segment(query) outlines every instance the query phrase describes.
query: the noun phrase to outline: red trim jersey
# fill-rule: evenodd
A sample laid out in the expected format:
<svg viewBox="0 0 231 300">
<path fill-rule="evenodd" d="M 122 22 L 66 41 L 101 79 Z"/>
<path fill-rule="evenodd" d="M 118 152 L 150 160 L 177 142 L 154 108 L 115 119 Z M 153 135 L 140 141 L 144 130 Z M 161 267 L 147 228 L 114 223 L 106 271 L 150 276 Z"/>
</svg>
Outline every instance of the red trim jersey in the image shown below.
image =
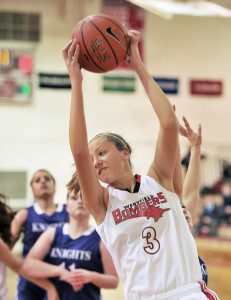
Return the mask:
<svg viewBox="0 0 231 300">
<path fill-rule="evenodd" d="M 198 283 L 202 278 L 196 245 L 185 218 L 177 195 L 165 189 L 149 176 L 137 176 L 137 181 L 141 185 L 132 193 L 126 190 L 121 190 L 109 187 L 109 199 L 107 211 L 104 221 L 96 228 L 102 240 L 112 256 L 117 272 L 123 285 L 126 299 L 130 300 L 153 299 L 178 299 L 177 295 L 187 295 L 191 293 L 199 293 L 197 299 L 207 299 L 203 293 L 200 298 L 201 290 Z"/>
</svg>

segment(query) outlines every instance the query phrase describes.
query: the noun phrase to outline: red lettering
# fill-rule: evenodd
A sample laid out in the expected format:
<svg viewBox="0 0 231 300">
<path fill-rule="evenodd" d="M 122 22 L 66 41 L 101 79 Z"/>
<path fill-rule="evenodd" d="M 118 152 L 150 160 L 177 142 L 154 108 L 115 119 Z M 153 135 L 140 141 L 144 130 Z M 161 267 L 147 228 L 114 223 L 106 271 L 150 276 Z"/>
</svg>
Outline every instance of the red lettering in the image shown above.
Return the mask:
<svg viewBox="0 0 231 300">
<path fill-rule="evenodd" d="M 147 208 L 151 206 L 153 204 L 151 200 L 152 199 L 149 199 L 145 200 L 145 201 Z"/>
<path fill-rule="evenodd" d="M 158 193 L 157 194 L 158 198 L 161 200 L 163 200 L 159 202 L 162 203 L 166 203 L 167 201 L 165 197 L 162 192 Z"/>
<path fill-rule="evenodd" d="M 134 208 L 130 207 L 132 208 L 129 208 L 131 214 L 137 214 L 139 211 L 139 207 L 137 204 Z"/>
<path fill-rule="evenodd" d="M 123 220 L 123 218 L 121 214 L 120 209 L 116 209 L 116 210 L 112 212 L 113 217 L 116 225 L 122 222 Z"/>
<path fill-rule="evenodd" d="M 130 216 L 130 212 L 129 209 L 125 209 L 127 210 L 123 210 L 122 213 L 123 218 L 126 219 Z"/>
<path fill-rule="evenodd" d="M 139 208 L 140 210 L 144 210 L 148 208 L 147 207 L 145 203 L 143 202 L 139 204 Z"/>
<path fill-rule="evenodd" d="M 159 199 L 156 197 L 152 197 L 152 202 L 154 206 L 158 204 L 160 204 Z"/>
</svg>

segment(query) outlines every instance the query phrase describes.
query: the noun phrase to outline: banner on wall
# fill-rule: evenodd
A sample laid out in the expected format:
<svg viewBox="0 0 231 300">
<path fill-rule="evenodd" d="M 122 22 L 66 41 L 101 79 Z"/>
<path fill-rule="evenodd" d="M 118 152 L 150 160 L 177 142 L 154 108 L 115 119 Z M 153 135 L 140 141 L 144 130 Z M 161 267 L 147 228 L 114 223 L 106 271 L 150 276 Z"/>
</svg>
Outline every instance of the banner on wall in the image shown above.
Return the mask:
<svg viewBox="0 0 231 300">
<path fill-rule="evenodd" d="M 173 78 L 157 77 L 153 77 L 153 78 L 157 83 L 166 95 L 167 94 L 178 94 L 179 88 L 179 80 L 177 78 Z"/>
<path fill-rule="evenodd" d="M 145 24 L 145 10 L 128 2 L 125 0 L 103 0 L 102 3 L 102 12 L 106 14 L 111 15 L 115 17 L 121 21 L 127 29 L 133 29 L 138 31 L 141 32 L 142 36 L 144 36 Z M 144 59 L 143 54 L 144 42 L 142 38 L 139 44 L 139 49 L 142 60 Z M 120 66 L 120 67 L 125 68 L 130 68 L 125 64 Z"/>
<path fill-rule="evenodd" d="M 190 83 L 190 91 L 192 95 L 197 95 L 204 96 L 202 95 L 209 96 L 221 96 L 223 91 L 223 83 L 222 81 L 206 80 L 191 80 Z"/>
<path fill-rule="evenodd" d="M 68 74 L 61 74 L 39 73 L 39 86 L 40 88 L 44 88 L 63 89 L 70 89 L 71 87 L 70 78 Z"/>
<path fill-rule="evenodd" d="M 108 92 L 131 92 L 129 93 L 135 92 L 136 88 L 136 77 L 132 75 L 131 76 L 127 76 L 109 75 L 105 75 L 102 77 L 103 81 L 103 91 Z"/>
</svg>

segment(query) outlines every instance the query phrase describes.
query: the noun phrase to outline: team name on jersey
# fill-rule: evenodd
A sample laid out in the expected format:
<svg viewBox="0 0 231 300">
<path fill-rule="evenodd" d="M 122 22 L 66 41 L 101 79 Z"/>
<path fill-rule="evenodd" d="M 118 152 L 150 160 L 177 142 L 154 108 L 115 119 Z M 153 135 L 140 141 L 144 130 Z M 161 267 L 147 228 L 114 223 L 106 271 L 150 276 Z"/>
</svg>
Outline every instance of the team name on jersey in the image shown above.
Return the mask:
<svg viewBox="0 0 231 300">
<path fill-rule="evenodd" d="M 43 232 L 49 227 L 56 227 L 61 226 L 66 222 L 54 223 L 50 224 L 35 222 L 33 222 L 32 225 L 32 232 Z"/>
<path fill-rule="evenodd" d="M 79 260 L 90 261 L 91 259 L 91 251 L 78 250 L 74 249 L 68 249 L 52 248 L 52 250 L 50 254 L 50 257 L 57 258 L 68 259 Z"/>
<path fill-rule="evenodd" d="M 157 196 L 149 195 L 147 196 L 142 198 L 135 202 L 125 206 L 123 207 L 125 208 L 121 210 L 120 208 L 115 209 L 112 213 L 114 220 L 116 225 L 120 224 L 120 223 L 133 218 L 142 217 L 153 218 L 156 223 L 163 215 L 164 213 L 165 212 L 171 209 L 169 208 L 164 208 L 164 209 L 157 205 L 160 205 L 168 202 L 162 192 L 160 192 L 155 195 Z"/>
</svg>

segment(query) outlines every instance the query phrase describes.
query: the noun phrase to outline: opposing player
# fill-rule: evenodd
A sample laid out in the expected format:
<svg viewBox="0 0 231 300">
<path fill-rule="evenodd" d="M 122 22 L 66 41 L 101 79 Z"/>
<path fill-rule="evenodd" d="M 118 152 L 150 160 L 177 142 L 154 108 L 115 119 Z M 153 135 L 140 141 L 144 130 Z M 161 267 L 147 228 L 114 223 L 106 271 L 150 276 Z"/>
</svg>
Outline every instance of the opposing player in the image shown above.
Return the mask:
<svg viewBox="0 0 231 300">
<path fill-rule="evenodd" d="M 190 125 L 185 117 L 183 117 L 185 128 L 182 126 L 180 126 L 180 134 L 188 139 L 190 146 L 191 153 L 190 158 L 189 165 L 183 185 L 178 178 L 175 179 L 175 190 L 180 191 L 182 190 L 182 193 L 179 193 L 179 198 L 183 201 L 182 206 L 185 217 L 189 227 L 192 232 L 193 228 L 193 219 L 197 219 L 198 209 L 199 209 L 200 191 L 200 168 L 201 146 L 202 142 L 201 125 L 198 126 L 197 132 L 194 132 Z M 207 288 L 208 280 L 207 268 L 205 263 L 200 256 L 199 258 L 200 266 L 201 266 L 202 280 L 200 283 L 203 293 L 210 299 L 217 300 L 219 299 L 215 292 Z M 175 174 L 180 178 L 181 168 L 180 160 L 178 158 L 176 164 Z M 178 153 L 180 153 L 179 148 L 178 149 Z"/>
<path fill-rule="evenodd" d="M 196 246 L 183 214 L 179 199 L 173 190 L 173 177 L 178 139 L 179 126 L 173 109 L 169 101 L 148 72 L 141 60 L 138 49 L 140 34 L 130 30 L 128 34 L 131 40 L 129 63 L 139 77 L 145 89 L 153 108 L 157 115 L 160 125 L 159 133 L 154 158 L 146 176 L 134 176 L 130 163 L 131 149 L 127 142 L 119 135 L 110 133 L 99 134 L 88 145 L 82 94 L 82 75 L 78 63 L 79 47 L 74 39 L 64 48 L 63 55 L 70 75 L 72 87 L 72 97 L 70 121 L 70 143 L 72 152 L 78 172 L 79 181 L 84 202 L 98 224 L 97 230 L 111 255 L 124 288 L 126 299 L 133 300 L 137 299 L 141 300 L 162 299 L 206 299 L 200 288 L 201 273 Z M 107 188 L 101 187 L 99 180 L 107 184 Z"/>
<path fill-rule="evenodd" d="M 61 267 L 55 267 L 49 271 L 46 263 L 39 263 L 33 259 L 30 264 L 31 265 L 26 264 L 23 259 L 18 257 L 11 253 L 10 248 L 12 241 L 12 237 L 10 233 L 10 226 L 13 213 L 12 212 L 10 207 L 6 203 L 7 198 L 4 194 L 0 194 L 0 216 L 1 214 L 0 223 L 0 283 L 0 299 L 5 300 L 7 292 L 6 281 L 6 267 L 8 267 L 13 271 L 25 277 L 29 280 L 35 283 L 47 292 L 48 300 L 58 300 L 58 295 L 55 289 L 53 284 L 43 278 L 47 276 L 52 278 L 58 276 L 65 280 L 65 275 L 66 277 L 70 276 L 68 271 Z"/>
<path fill-rule="evenodd" d="M 70 279 L 71 285 L 56 278 L 52 280 L 58 292 L 60 299 L 65 300 L 79 299 L 84 300 L 90 299 L 95 300 L 101 299 L 100 288 L 116 288 L 118 284 L 118 278 L 110 255 L 101 241 L 99 236 L 94 228 L 90 225 L 89 220 L 90 216 L 83 203 L 80 197 L 80 193 L 77 194 L 73 191 L 69 191 L 67 199 L 67 210 L 69 214 L 69 222 L 60 227 L 54 228 L 50 228 L 42 234 L 29 253 L 27 259 L 27 263 L 30 264 L 30 259 L 41 260 L 45 259 L 49 264 L 50 271 L 54 266 L 63 265 L 67 269 L 72 271 L 70 275 L 67 274 L 66 280 Z M 30 266 L 33 267 L 33 260 Z"/>
<path fill-rule="evenodd" d="M 50 226 L 60 226 L 66 222 L 68 216 L 65 205 L 61 204 L 57 205 L 54 203 L 55 185 L 55 179 L 48 170 L 41 169 L 34 174 L 31 181 L 31 186 L 35 200 L 34 204 L 26 209 L 20 210 L 16 215 L 12 223 L 11 229 L 13 240 L 16 241 L 19 237 L 22 231 L 24 232 L 23 245 L 23 251 L 22 255 L 24 258 L 42 233 Z M 44 291 L 20 276 L 18 283 L 18 291 L 17 296 L 19 300 L 42 299 L 45 295 Z"/>
</svg>

